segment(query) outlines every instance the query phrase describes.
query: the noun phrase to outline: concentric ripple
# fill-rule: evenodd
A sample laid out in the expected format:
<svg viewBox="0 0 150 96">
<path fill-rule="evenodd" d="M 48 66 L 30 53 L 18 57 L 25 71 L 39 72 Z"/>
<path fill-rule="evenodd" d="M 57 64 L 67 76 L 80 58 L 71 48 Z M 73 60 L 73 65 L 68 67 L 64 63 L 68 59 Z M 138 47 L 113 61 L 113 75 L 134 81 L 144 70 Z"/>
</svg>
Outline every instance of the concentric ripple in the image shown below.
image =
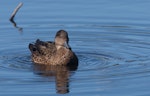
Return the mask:
<svg viewBox="0 0 150 96">
<path fill-rule="evenodd" d="M 28 54 L 25 50 L 11 49 L 6 49 L 1 51 L 0 62 L 1 62 L 0 66 L 7 69 L 16 70 L 31 70 L 32 68 L 32 63 L 30 58 L 30 54 Z"/>
<path fill-rule="evenodd" d="M 96 70 L 100 68 L 105 68 L 103 67 L 109 66 L 109 64 L 110 60 L 114 59 L 116 58 L 114 58 L 109 55 L 103 54 L 89 53 L 88 52 L 86 53 L 80 52 L 82 53 L 78 53 L 79 55 L 80 63 L 79 67 L 80 65 L 80 69 L 81 71 L 85 70 L 83 71 L 88 70 Z"/>
<path fill-rule="evenodd" d="M 33 64 L 31 60 L 30 53 L 26 50 L 10 49 L 4 49 L 6 50 L 2 50 L 1 53 L 0 60 L 1 64 L 0 66 L 4 68 L 10 69 L 21 70 L 30 70 Z M 88 70 L 94 70 L 105 67 L 105 66 L 109 64 L 108 62 L 112 62 L 110 60 L 114 58 L 108 55 L 102 54 L 88 53 L 84 53 L 80 52 L 79 54 L 78 52 L 79 63 L 80 69 L 78 69 L 83 71 Z"/>
<path fill-rule="evenodd" d="M 148 57 L 140 56 L 142 57 L 134 57 L 133 59 L 133 55 L 131 59 L 127 58 L 118 56 L 112 56 L 105 53 L 104 54 L 92 53 L 77 53 L 79 54 L 80 62 L 78 72 L 82 75 L 78 78 L 86 79 L 84 78 L 90 78 L 88 77 L 93 76 L 93 72 L 95 74 L 95 78 L 104 80 L 102 79 L 118 79 L 133 78 L 141 76 L 147 76 L 147 74 L 145 74 L 150 72 L 150 67 L 147 62 L 149 62 Z M 89 74 L 85 76 L 84 73 Z M 128 53 L 128 57 L 130 55 L 132 55 Z M 85 77 L 82 77 L 83 76 Z"/>
<path fill-rule="evenodd" d="M 102 74 L 97 74 L 97 76 L 99 76 L 103 77 L 104 75 L 106 76 L 108 75 L 110 79 L 111 77 L 114 78 L 114 77 L 111 76 L 116 76 L 117 79 L 119 76 L 123 76 L 125 75 L 130 76 L 130 75 L 142 73 L 149 72 L 150 67 L 149 67 L 147 62 L 149 62 L 148 57 L 137 57 L 137 56 L 131 59 L 120 57 L 112 56 L 108 54 L 104 53 L 105 54 L 82 52 L 77 52 L 77 57 L 78 55 L 79 61 L 78 72 L 87 72 L 85 71 L 92 72 L 99 72 Z M 30 57 L 30 53 L 25 50 L 19 50 L 18 52 L 18 49 L 13 49 L 13 51 L 9 50 L 11 49 L 8 49 L 1 51 L 0 62 L 1 62 L 0 67 L 13 70 L 24 70 L 28 71 L 33 70 L 33 64 Z M 132 54 L 127 54 L 130 55 Z"/>
<path fill-rule="evenodd" d="M 2 50 L 1 53 L 0 60 L 1 64 L 0 66 L 4 68 L 10 69 L 21 70 L 31 70 L 33 66 L 32 66 L 33 64 L 31 60 L 30 53 L 26 50 L 10 49 L 4 49 L 6 50 Z M 77 55 L 79 59 L 79 67 L 78 71 L 84 71 L 95 70 L 104 69 L 104 68 L 117 65 L 116 63 L 112 64 L 112 62 L 117 62 L 117 61 L 121 62 L 121 58 L 112 57 L 111 55 L 104 54 L 90 53 L 78 52 Z"/>
</svg>

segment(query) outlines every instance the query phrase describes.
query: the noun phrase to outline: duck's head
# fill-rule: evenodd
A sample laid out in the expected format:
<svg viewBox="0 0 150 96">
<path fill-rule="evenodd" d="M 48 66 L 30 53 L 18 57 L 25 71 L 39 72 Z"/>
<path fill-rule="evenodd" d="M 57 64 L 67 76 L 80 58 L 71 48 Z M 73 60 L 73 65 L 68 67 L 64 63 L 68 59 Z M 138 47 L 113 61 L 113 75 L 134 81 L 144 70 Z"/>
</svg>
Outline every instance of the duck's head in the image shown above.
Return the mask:
<svg viewBox="0 0 150 96">
<path fill-rule="evenodd" d="M 55 39 L 55 41 L 54 39 L 57 49 L 58 49 L 63 46 L 64 47 L 69 48 L 67 49 L 71 49 L 71 48 L 68 43 L 69 43 L 69 39 L 68 34 L 67 32 L 63 30 L 59 30 L 56 34 Z"/>
</svg>

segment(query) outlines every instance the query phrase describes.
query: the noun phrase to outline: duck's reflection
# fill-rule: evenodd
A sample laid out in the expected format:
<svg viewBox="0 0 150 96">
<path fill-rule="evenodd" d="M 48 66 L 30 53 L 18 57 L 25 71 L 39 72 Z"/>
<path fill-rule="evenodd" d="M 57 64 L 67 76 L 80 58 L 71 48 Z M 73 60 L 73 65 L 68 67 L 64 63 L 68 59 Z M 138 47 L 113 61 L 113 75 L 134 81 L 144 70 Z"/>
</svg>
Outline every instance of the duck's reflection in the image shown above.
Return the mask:
<svg viewBox="0 0 150 96">
<path fill-rule="evenodd" d="M 75 72 L 73 71 L 77 70 L 78 65 L 74 66 L 60 66 L 44 65 L 34 64 L 34 69 L 36 73 L 36 74 L 44 76 L 53 76 L 55 77 L 56 89 L 57 93 L 62 94 L 68 93 L 69 91 L 69 78 L 73 73 L 71 72 Z"/>
</svg>

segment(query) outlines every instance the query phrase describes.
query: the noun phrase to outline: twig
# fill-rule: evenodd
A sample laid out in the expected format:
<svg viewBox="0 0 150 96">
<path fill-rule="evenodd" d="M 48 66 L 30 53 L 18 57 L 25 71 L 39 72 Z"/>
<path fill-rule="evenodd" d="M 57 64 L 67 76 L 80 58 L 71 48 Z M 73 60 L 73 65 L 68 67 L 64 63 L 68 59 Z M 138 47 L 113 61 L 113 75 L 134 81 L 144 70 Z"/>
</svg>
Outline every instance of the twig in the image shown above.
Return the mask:
<svg viewBox="0 0 150 96">
<path fill-rule="evenodd" d="M 21 2 L 20 2 L 17 7 L 16 7 L 11 15 L 11 16 L 9 20 L 12 21 L 13 21 L 14 18 L 19 9 L 22 7 L 23 3 Z"/>
</svg>

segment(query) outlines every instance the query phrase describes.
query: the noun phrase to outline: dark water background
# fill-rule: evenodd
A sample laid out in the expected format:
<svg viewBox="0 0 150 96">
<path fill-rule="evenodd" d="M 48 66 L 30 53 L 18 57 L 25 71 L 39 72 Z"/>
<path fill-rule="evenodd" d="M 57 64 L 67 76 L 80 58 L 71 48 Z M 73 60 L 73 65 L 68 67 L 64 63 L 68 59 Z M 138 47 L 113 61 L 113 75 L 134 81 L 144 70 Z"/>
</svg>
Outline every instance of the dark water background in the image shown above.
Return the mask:
<svg viewBox="0 0 150 96">
<path fill-rule="evenodd" d="M 69 0 L 1 0 L 0 3 L 0 96 L 52 96 L 61 94 L 73 96 L 122 96 L 150 96 L 150 21 L 150 0 L 77 0 L 73 1 Z M 77 55 L 79 59 L 79 65 L 77 70 L 69 70 L 65 67 L 52 67 L 36 66 L 31 62 L 30 55 L 28 48 L 28 44 L 34 41 L 38 38 L 42 40 L 53 40 L 56 32 L 61 29 L 65 29 L 69 34 L 71 47 Z M 16 29 L 9 20 L 9 19 L 12 12 L 19 2 L 23 2 L 24 4 L 15 17 L 15 22 L 18 24 Z"/>
</svg>

